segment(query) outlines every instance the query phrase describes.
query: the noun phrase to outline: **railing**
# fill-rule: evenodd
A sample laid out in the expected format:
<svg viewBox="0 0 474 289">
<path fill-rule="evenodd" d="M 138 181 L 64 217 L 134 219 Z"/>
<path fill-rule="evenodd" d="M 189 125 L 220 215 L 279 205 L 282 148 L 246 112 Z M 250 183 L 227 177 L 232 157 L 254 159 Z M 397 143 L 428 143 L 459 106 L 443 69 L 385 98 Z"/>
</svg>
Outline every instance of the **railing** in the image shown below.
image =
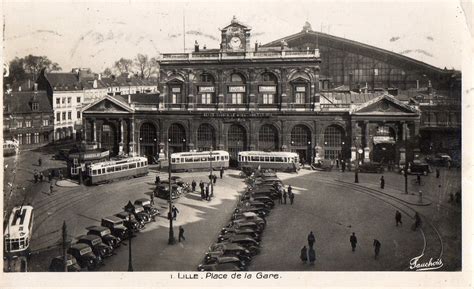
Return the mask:
<svg viewBox="0 0 474 289">
<path fill-rule="evenodd" d="M 350 110 L 351 106 L 351 104 L 320 104 L 320 110 L 323 111 L 346 111 Z"/>
<path fill-rule="evenodd" d="M 422 121 L 421 123 L 421 127 L 459 127 L 461 126 L 461 122 L 440 121 L 435 122 L 431 121 Z"/>
</svg>

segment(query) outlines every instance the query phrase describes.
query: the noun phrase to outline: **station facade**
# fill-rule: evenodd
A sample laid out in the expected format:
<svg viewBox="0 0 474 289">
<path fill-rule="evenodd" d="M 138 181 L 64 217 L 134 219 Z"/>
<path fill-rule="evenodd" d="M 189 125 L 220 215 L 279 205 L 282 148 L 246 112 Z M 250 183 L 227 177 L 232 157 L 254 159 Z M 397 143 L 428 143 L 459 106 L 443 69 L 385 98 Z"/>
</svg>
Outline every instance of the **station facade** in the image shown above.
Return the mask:
<svg viewBox="0 0 474 289">
<path fill-rule="evenodd" d="M 250 42 L 251 29 L 234 18 L 230 24 L 221 30 L 221 43 L 219 49 L 202 49 L 196 44 L 194 52 L 162 54 L 159 58 L 160 65 L 159 94 L 109 95 L 86 106 L 83 111 L 84 140 L 109 149 L 112 155 L 122 154 L 146 156 L 157 159 L 161 153 L 197 150 L 221 149 L 229 151 L 234 162 L 238 152 L 248 150 L 281 151 L 293 151 L 298 153 L 303 160 L 336 159 L 389 162 L 397 162 L 418 147 L 416 140 L 420 129 L 420 113 L 416 102 L 401 101 L 383 89 L 374 89 L 338 91 L 333 89 L 333 84 L 326 85 L 324 81 L 331 78 L 321 74 L 322 56 L 317 48 L 290 47 L 286 41 L 279 41 L 279 45 L 252 46 Z M 444 82 L 431 85 L 447 86 Z M 409 86 L 411 82 L 403 82 L 404 86 Z M 420 66 L 417 71 L 424 69 Z"/>
</svg>

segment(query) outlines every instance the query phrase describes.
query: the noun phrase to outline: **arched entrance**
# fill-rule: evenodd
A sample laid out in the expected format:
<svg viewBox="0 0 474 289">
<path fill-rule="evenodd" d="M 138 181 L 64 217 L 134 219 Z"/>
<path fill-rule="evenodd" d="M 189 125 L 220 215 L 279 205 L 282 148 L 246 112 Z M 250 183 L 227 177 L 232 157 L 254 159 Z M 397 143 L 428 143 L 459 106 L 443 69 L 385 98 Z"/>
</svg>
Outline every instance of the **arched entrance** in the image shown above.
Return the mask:
<svg viewBox="0 0 474 289">
<path fill-rule="evenodd" d="M 169 144 L 169 148 L 172 153 L 175 152 L 182 152 L 186 150 L 186 135 L 184 127 L 180 124 L 175 123 L 170 126 L 170 127 L 168 131 Z"/>
<path fill-rule="evenodd" d="M 376 134 L 372 138 L 373 142 L 373 146 L 372 161 L 377 162 L 383 163 L 396 162 L 397 155 L 396 151 L 395 142 L 396 135 L 395 131 L 392 127 L 384 126 L 378 126 Z"/>
<path fill-rule="evenodd" d="M 101 136 L 101 147 L 108 150 L 111 156 L 114 156 L 118 154 L 118 144 L 116 130 L 114 125 L 110 123 L 106 123 L 102 125 Z"/>
<path fill-rule="evenodd" d="M 325 129 L 324 136 L 324 159 L 340 159 L 344 156 L 342 154 L 343 144 L 343 139 L 344 133 L 342 128 L 336 125 L 330 125 Z"/>
<path fill-rule="evenodd" d="M 216 144 L 215 131 L 213 127 L 209 124 L 201 124 L 198 129 L 197 134 L 197 150 L 202 151 L 207 151 L 211 149 L 211 148 L 216 149 Z"/>
<path fill-rule="evenodd" d="M 235 166 L 237 165 L 237 161 L 238 153 L 245 150 L 247 146 L 247 142 L 246 131 L 241 125 L 236 124 L 232 124 L 229 128 L 228 133 L 228 151 L 230 155 L 230 164 L 231 166 Z"/>
<path fill-rule="evenodd" d="M 140 128 L 140 134 L 139 138 L 140 144 L 140 155 L 142 156 L 146 156 L 148 159 L 149 163 L 152 163 L 153 159 L 153 158 L 157 153 L 157 141 L 158 141 L 155 124 L 149 123 L 143 123 Z"/>
<path fill-rule="evenodd" d="M 258 138 L 258 146 L 259 150 L 266 151 L 278 151 L 279 146 L 278 143 L 278 133 L 276 128 L 272 125 L 267 124 L 260 127 Z"/>
<path fill-rule="evenodd" d="M 301 162 L 305 163 L 312 160 L 311 151 L 311 131 L 307 126 L 303 125 L 297 125 L 292 129 L 291 134 L 290 147 L 292 152 L 296 152 L 299 155 Z"/>
</svg>

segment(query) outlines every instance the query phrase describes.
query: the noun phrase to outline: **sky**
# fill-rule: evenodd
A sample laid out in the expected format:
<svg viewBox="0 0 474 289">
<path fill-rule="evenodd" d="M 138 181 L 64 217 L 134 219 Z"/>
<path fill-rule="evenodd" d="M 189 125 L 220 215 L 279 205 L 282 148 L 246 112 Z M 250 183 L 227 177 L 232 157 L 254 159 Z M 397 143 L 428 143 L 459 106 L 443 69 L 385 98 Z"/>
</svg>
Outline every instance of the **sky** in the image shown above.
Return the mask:
<svg viewBox="0 0 474 289">
<path fill-rule="evenodd" d="M 3 2 L 4 30 L 4 55 L 6 60 L 29 55 L 45 55 L 68 71 L 75 67 L 87 67 L 96 72 L 103 71 L 121 57 L 134 58 L 139 53 L 155 56 L 167 52 L 183 52 L 185 45 L 187 52 L 192 49 L 195 40 L 209 48 L 219 48 L 220 28 L 229 24 L 233 16 L 252 28 L 251 42 L 259 41 L 263 44 L 301 31 L 306 20 L 315 30 L 368 44 L 411 57 L 441 68 L 461 69 L 462 59 L 462 33 L 467 30 L 463 8 L 457 1 L 380 1 L 375 2 L 353 1 L 272 1 L 268 0 L 230 1 L 154 2 L 132 1 L 98 2 L 47 2 L 43 1 Z M 184 46 L 183 42 L 183 30 L 187 32 Z"/>
</svg>

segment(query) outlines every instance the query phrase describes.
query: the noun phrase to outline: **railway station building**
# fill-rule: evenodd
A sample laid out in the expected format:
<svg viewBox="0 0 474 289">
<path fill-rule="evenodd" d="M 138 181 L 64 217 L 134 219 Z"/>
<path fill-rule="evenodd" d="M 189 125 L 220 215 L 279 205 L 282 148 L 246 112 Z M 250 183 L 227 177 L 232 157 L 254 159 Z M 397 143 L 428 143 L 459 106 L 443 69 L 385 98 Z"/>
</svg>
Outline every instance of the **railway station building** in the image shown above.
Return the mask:
<svg viewBox="0 0 474 289">
<path fill-rule="evenodd" d="M 401 55 L 357 42 L 314 31 L 309 24 L 305 24 L 302 31 L 262 46 L 251 43 L 251 28 L 234 18 L 229 25 L 221 29 L 221 41 L 219 49 L 202 49 L 196 42 L 194 52 L 161 54 L 159 58 L 160 70 L 158 93 L 147 94 L 109 95 L 86 106 L 83 111 L 84 140 L 110 150 L 111 154 L 141 155 L 155 158 L 168 152 L 217 149 L 227 150 L 235 162 L 238 151 L 253 150 L 297 152 L 302 160 L 337 159 L 368 161 L 397 162 L 413 153 L 419 146 L 417 137 L 423 129 L 420 107 L 414 96 L 436 92 L 448 98 L 460 97 L 460 89 L 459 72 L 440 69 Z"/>
</svg>

